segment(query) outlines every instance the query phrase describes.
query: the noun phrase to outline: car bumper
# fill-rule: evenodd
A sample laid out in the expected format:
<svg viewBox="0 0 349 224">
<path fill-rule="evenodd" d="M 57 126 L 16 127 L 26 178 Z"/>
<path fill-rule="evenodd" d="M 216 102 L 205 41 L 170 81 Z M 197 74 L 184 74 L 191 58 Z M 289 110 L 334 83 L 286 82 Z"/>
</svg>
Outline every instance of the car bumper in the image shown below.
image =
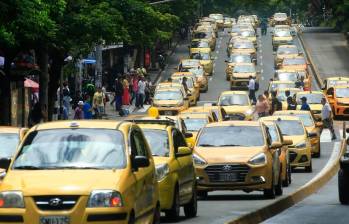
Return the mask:
<svg viewBox="0 0 349 224">
<path fill-rule="evenodd" d="M 289 148 L 289 160 L 292 168 L 293 167 L 305 167 L 310 165 L 311 161 L 311 149 L 306 147 L 304 148 Z"/>
<path fill-rule="evenodd" d="M 176 115 L 180 112 L 186 109 L 185 107 L 156 107 L 158 110 L 160 115 L 164 115 L 173 116 L 171 115 L 175 116 Z"/>
</svg>

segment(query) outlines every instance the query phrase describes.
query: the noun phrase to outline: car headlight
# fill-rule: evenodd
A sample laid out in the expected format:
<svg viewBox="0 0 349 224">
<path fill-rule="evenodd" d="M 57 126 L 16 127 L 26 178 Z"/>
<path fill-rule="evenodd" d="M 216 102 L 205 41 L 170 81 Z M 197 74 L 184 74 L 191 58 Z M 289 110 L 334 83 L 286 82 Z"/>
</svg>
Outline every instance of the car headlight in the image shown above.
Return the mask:
<svg viewBox="0 0 349 224">
<path fill-rule="evenodd" d="M 255 165 L 259 165 L 266 164 L 267 158 L 266 160 L 266 155 L 263 153 L 259 153 L 261 154 L 258 154 L 250 159 L 249 162 L 250 164 Z"/>
<path fill-rule="evenodd" d="M 202 158 L 195 154 L 193 154 L 193 158 L 194 164 L 199 165 L 204 165 L 208 163 Z"/>
<path fill-rule="evenodd" d="M 296 148 L 305 148 L 306 146 L 306 142 L 304 141 L 301 142 L 295 145 Z"/>
<path fill-rule="evenodd" d="M 24 208 L 24 201 L 22 192 L 18 191 L 9 191 L 5 192 L 1 192 L 0 195 L 0 208 Z"/>
<path fill-rule="evenodd" d="M 123 205 L 123 203 L 122 198 L 120 193 L 112 190 L 95 190 L 91 192 L 87 206 L 87 207 L 91 208 L 102 207 L 106 208 L 113 207 L 122 207 Z"/>
<path fill-rule="evenodd" d="M 169 168 L 167 164 L 158 164 L 160 165 L 156 165 L 156 176 L 158 181 L 160 181 L 166 177 L 169 173 Z"/>
<path fill-rule="evenodd" d="M 253 110 L 252 109 L 247 109 L 249 110 L 245 111 L 245 114 L 248 115 L 252 115 L 253 114 Z"/>
</svg>

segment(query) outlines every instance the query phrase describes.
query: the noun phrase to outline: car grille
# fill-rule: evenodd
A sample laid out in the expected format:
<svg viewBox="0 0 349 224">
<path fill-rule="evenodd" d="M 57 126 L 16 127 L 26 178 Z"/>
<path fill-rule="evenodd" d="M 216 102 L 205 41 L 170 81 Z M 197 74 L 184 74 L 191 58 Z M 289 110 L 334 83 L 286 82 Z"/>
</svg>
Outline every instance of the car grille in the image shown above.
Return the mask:
<svg viewBox="0 0 349 224">
<path fill-rule="evenodd" d="M 349 108 L 347 108 L 342 112 L 345 114 L 349 114 Z"/>
<path fill-rule="evenodd" d="M 295 158 L 296 160 L 297 154 L 298 153 L 290 151 L 289 154 L 289 161 L 290 163 L 294 162 Z"/>
<path fill-rule="evenodd" d="M 250 168 L 246 165 L 234 164 L 226 164 L 224 165 L 212 165 L 205 168 L 205 170 L 209 178 L 210 183 L 211 182 L 245 182 L 245 177 L 246 177 L 248 173 Z"/>
<path fill-rule="evenodd" d="M 71 196 L 51 195 L 49 196 L 34 196 L 33 198 L 37 207 L 41 210 L 69 210 L 73 208 L 77 202 L 79 198 L 79 196 Z"/>
<path fill-rule="evenodd" d="M 238 113 L 232 113 L 234 114 L 229 114 L 229 120 L 245 120 L 245 116 L 246 117 L 244 114 Z"/>
</svg>

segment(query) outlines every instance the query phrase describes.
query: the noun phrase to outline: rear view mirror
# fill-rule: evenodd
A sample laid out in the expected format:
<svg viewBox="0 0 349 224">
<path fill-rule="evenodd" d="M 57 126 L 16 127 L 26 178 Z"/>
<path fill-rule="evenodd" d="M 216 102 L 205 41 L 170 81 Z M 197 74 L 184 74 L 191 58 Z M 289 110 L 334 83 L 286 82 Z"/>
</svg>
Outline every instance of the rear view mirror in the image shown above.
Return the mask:
<svg viewBox="0 0 349 224">
<path fill-rule="evenodd" d="M 3 169 L 7 171 L 8 170 L 11 163 L 11 158 L 1 158 L 0 161 L 0 169 Z"/>
<path fill-rule="evenodd" d="M 311 133 L 308 133 L 308 137 L 311 138 L 317 137 L 317 133 L 313 132 L 309 132 Z"/>
<path fill-rule="evenodd" d="M 184 100 L 187 101 L 190 99 L 187 97 L 185 97 Z"/>
<path fill-rule="evenodd" d="M 188 147 L 180 147 L 179 146 L 178 151 L 176 154 L 177 157 L 181 157 L 190 155 L 192 154 L 192 150 Z"/>
<path fill-rule="evenodd" d="M 189 138 L 193 137 L 193 134 L 188 132 L 187 132 L 183 135 L 185 135 L 185 138 Z"/>
<path fill-rule="evenodd" d="M 143 156 L 136 156 L 133 160 L 133 164 L 132 164 L 135 171 L 138 171 L 139 168 L 148 167 L 150 164 L 149 159 L 147 157 Z"/>
<path fill-rule="evenodd" d="M 28 133 L 29 129 L 27 128 L 21 128 L 19 132 L 19 138 L 21 143 L 22 141 L 27 133 Z"/>
</svg>

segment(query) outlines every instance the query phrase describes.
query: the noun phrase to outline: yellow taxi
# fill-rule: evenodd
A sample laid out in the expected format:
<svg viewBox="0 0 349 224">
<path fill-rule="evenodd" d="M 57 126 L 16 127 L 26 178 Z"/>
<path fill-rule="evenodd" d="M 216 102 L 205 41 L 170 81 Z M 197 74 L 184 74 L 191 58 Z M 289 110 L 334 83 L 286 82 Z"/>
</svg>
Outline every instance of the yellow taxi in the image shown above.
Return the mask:
<svg viewBox="0 0 349 224">
<path fill-rule="evenodd" d="M 63 121 L 40 124 L 30 129 L 19 146 L 18 151 L 13 159 L 1 160 L 0 167 L 7 170 L 0 186 L 0 214 L 6 224 L 15 220 L 24 224 L 41 223 L 104 223 L 108 224 L 123 223 L 160 223 L 160 213 L 159 192 L 155 166 L 151 151 L 141 129 L 136 125 L 130 122 L 100 121 Z"/>
<path fill-rule="evenodd" d="M 205 71 L 203 67 L 201 66 L 197 67 L 195 67 L 187 69 L 182 69 L 182 71 L 185 71 L 190 72 L 194 75 L 195 79 L 199 86 L 200 92 L 207 92 L 208 90 L 208 79 Z"/>
<path fill-rule="evenodd" d="M 223 29 L 224 27 L 224 18 L 222 14 L 217 14 L 217 13 L 215 14 L 210 14 L 209 17 L 210 18 L 215 20 L 219 29 Z"/>
<path fill-rule="evenodd" d="M 303 123 L 308 133 L 316 133 L 316 136 L 310 138 L 310 140 L 312 148 L 311 152 L 312 152 L 313 157 L 318 158 L 321 156 L 321 149 L 320 138 L 323 126 L 323 122 L 317 121 L 316 120 L 314 116 L 310 111 L 298 110 L 288 110 L 286 111 L 275 111 L 274 116 L 294 116 L 299 118 Z"/>
<path fill-rule="evenodd" d="M 232 18 L 226 17 L 224 17 L 224 22 L 223 27 L 226 28 L 231 28 L 233 24 Z"/>
<path fill-rule="evenodd" d="M 200 95 L 199 84 L 195 81 L 194 76 L 191 72 L 177 72 L 173 74 L 172 74 L 171 78 L 173 83 L 177 83 L 181 84 L 184 77 L 188 78 L 186 82 L 188 87 L 189 93 L 187 93 L 187 96 L 189 100 L 190 105 L 196 105 L 198 100 L 200 99 Z"/>
<path fill-rule="evenodd" d="M 279 89 L 295 88 L 295 82 L 291 81 L 270 81 L 269 83 L 268 92 L 274 92 L 278 90 Z"/>
<path fill-rule="evenodd" d="M 349 84 L 349 77 L 339 76 L 338 77 L 334 77 L 326 78 L 324 81 L 324 87 L 323 85 L 322 89 L 326 95 L 327 95 L 326 91 L 332 87 L 339 86 L 348 86 Z"/>
<path fill-rule="evenodd" d="M 287 15 L 286 13 L 275 13 L 271 18 L 270 20 L 271 24 L 271 26 L 282 25 L 291 25 L 291 20 Z"/>
<path fill-rule="evenodd" d="M 306 97 L 307 98 L 307 102 L 309 105 L 312 113 L 313 113 L 316 120 L 321 120 L 321 114 L 322 108 L 323 106 L 321 102 L 322 98 L 326 98 L 322 91 L 301 91 L 296 93 L 297 109 L 300 110 L 301 106 L 301 99 L 302 97 Z"/>
<path fill-rule="evenodd" d="M 218 101 L 218 106 L 221 106 L 224 110 L 226 114 L 226 117 L 229 117 L 229 120 L 253 120 L 253 115 L 254 109 L 252 105 L 247 92 L 245 91 L 225 91 L 221 93 L 221 94 Z"/>
<path fill-rule="evenodd" d="M 252 60 L 251 55 L 247 54 L 231 54 L 228 61 L 227 59 L 225 62 L 226 62 L 226 80 L 229 81 L 230 81 L 230 76 L 231 78 L 234 68 L 234 66 L 240 63 L 252 63 L 256 62 L 256 59 Z"/>
<path fill-rule="evenodd" d="M 171 83 L 166 87 L 164 86 L 155 90 L 153 101 L 153 105 L 152 106 L 158 109 L 160 115 L 176 115 L 181 111 L 186 110 L 189 106 L 189 100 L 188 96 L 186 96 L 182 89 L 182 85 L 180 84 L 175 83 Z"/>
<path fill-rule="evenodd" d="M 295 87 L 297 85 L 297 81 L 300 81 L 303 76 L 304 87 L 302 89 L 306 91 L 311 90 L 312 85 L 311 81 L 312 83 L 311 77 L 307 71 L 308 70 L 304 70 L 286 69 L 275 70 L 275 74 L 274 76 L 276 81 L 291 81 L 295 83 Z"/>
<path fill-rule="evenodd" d="M 268 198 L 273 198 L 277 195 L 282 195 L 282 184 L 279 155 L 275 150 L 282 147 L 282 143 L 273 143 L 270 138 L 266 126 L 256 121 L 226 121 L 222 122 L 208 124 L 199 132 L 193 154 L 197 178 L 197 185 L 198 195 L 202 197 L 206 197 L 208 191 L 223 190 L 242 190 L 246 192 L 257 191 L 264 191 L 264 195 Z"/>
<path fill-rule="evenodd" d="M 279 46 L 282 45 L 288 45 L 293 44 L 293 36 L 291 34 L 290 30 L 278 30 L 274 32 L 272 36 L 272 40 L 273 50 L 276 51 Z"/>
<path fill-rule="evenodd" d="M 259 78 L 259 74 L 256 69 L 256 67 L 254 63 L 239 63 L 234 66 L 232 73 L 230 77 L 230 86 L 231 90 L 247 90 L 248 88 L 249 78 L 251 75 L 254 79 L 258 80 Z"/>
<path fill-rule="evenodd" d="M 196 179 L 192 156 L 192 150 L 188 147 L 184 137 L 181 131 L 175 127 L 175 123 L 169 120 L 157 119 L 151 119 L 131 120 L 141 128 L 150 147 L 154 160 L 156 171 L 156 175 L 159 187 L 160 203 L 161 209 L 165 214 L 167 218 L 174 221 L 178 221 L 180 216 L 180 207 L 184 206 L 184 212 L 186 217 L 193 217 L 197 215 Z"/>
<path fill-rule="evenodd" d="M 219 106 L 206 105 L 202 105 L 204 106 L 199 106 L 191 107 L 187 109 L 186 110 L 181 112 L 182 113 L 189 114 L 187 113 L 194 114 L 207 114 L 208 118 L 214 122 L 215 122 L 219 120 L 219 112 L 221 108 L 217 107 Z"/>
<path fill-rule="evenodd" d="M 208 75 L 212 75 L 213 73 L 213 59 L 211 53 L 211 49 L 209 48 L 202 48 L 198 49 L 193 49 L 191 50 L 190 59 L 195 59 L 200 60 L 200 64 L 202 65 L 205 71 Z"/>
<path fill-rule="evenodd" d="M 281 65 L 284 58 L 286 58 L 295 57 L 299 55 L 299 51 L 296 45 L 279 45 L 277 49 L 274 62 L 275 68 L 277 68 L 278 69 Z"/>
<path fill-rule="evenodd" d="M 206 29 L 200 29 L 202 30 L 198 30 L 194 31 L 192 39 L 202 39 L 207 41 L 208 42 L 209 42 L 211 50 L 214 50 L 216 45 L 216 37 L 214 33 Z"/>
<path fill-rule="evenodd" d="M 329 88 L 327 92 L 327 98 L 332 108 L 332 110 L 334 117 L 340 117 L 338 116 L 347 117 L 349 116 L 349 86 L 334 86 L 336 87 Z"/>
<path fill-rule="evenodd" d="M 254 47 L 257 47 L 257 39 L 255 30 L 247 29 L 241 29 L 238 34 L 240 36 L 247 39 L 247 40 L 251 41 L 254 45 Z"/>
<path fill-rule="evenodd" d="M 201 26 L 206 27 L 211 27 L 213 29 L 216 36 L 217 38 L 218 34 L 218 28 L 217 24 L 215 20 L 207 17 L 205 17 L 201 19 L 194 27 L 194 31 L 199 27 Z"/>
<path fill-rule="evenodd" d="M 178 115 L 178 116 L 183 119 L 186 127 L 187 132 L 192 134 L 192 136 L 186 138 L 187 143 L 191 146 L 194 146 L 199 130 L 205 126 L 206 124 L 214 122 L 213 118 L 208 114 L 204 112 L 202 113 L 195 112 L 195 113 L 184 112 Z"/>
<path fill-rule="evenodd" d="M 1 147 L 0 154 L 0 159 L 3 158 L 12 158 L 16 152 L 16 150 L 21 138 L 24 137 L 23 134 L 27 129 L 23 128 L 14 127 L 8 126 L 0 126 L 0 143 Z"/>
<path fill-rule="evenodd" d="M 297 57 L 284 58 L 280 66 L 280 69 L 291 70 L 292 70 L 299 71 L 297 70 L 303 71 L 307 71 L 307 69 L 308 63 L 304 57 L 305 56 L 295 56 Z"/>
<path fill-rule="evenodd" d="M 233 54 L 247 54 L 251 55 L 252 59 L 253 59 L 257 60 L 257 56 L 256 49 L 254 46 L 253 42 L 246 40 L 237 40 L 237 41 L 233 43 L 232 51 L 228 52 L 228 55 Z"/>
<path fill-rule="evenodd" d="M 308 133 L 304 126 L 303 122 L 297 117 L 293 116 L 271 116 L 267 117 L 260 118 L 261 121 L 273 121 L 279 126 L 284 139 L 286 140 L 290 140 L 294 143 L 289 146 L 289 157 L 292 168 L 300 167 L 304 167 L 306 172 L 312 172 L 312 161 L 311 154 L 312 148 L 310 138 L 313 138 L 317 136 L 317 133 Z"/>
<path fill-rule="evenodd" d="M 288 91 L 290 92 L 290 96 L 293 97 L 297 94 L 297 92 L 301 91 L 300 89 L 296 88 L 278 88 L 276 92 L 277 92 L 277 94 L 276 96 L 282 104 L 282 108 L 283 110 L 287 110 L 287 100 L 286 91 Z"/>
<path fill-rule="evenodd" d="M 190 54 L 192 53 L 192 50 L 197 51 L 203 48 L 210 48 L 210 45 L 207 39 L 196 39 L 192 40 L 189 46 L 188 46 Z"/>
</svg>

